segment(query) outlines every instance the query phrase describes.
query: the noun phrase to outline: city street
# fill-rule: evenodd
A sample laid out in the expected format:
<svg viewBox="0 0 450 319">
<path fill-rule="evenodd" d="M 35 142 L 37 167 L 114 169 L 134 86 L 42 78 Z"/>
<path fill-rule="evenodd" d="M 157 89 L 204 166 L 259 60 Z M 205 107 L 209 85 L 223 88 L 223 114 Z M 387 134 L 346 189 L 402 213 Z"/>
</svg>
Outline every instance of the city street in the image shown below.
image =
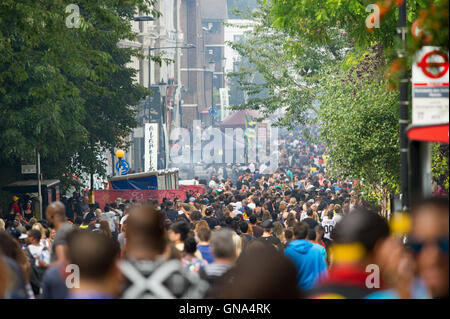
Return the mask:
<svg viewBox="0 0 450 319">
<path fill-rule="evenodd" d="M 448 299 L 449 289 L 449 0 L 132 0 L 126 1 L 70 0 L 4 0 L 0 1 L 0 277 L 0 299 L 79 299 L 172 299 L 173 303 L 156 304 L 169 317 L 280 318 L 283 311 L 304 313 L 296 300 L 329 299 Z M 283 305 L 274 300 L 290 300 Z"/>
</svg>

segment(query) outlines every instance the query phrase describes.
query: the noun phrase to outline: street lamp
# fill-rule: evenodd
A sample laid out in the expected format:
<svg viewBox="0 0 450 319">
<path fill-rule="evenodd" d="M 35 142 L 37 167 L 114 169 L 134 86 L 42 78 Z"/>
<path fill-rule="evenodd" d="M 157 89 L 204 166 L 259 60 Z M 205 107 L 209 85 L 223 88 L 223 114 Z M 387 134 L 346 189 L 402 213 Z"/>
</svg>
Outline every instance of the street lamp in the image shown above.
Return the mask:
<svg viewBox="0 0 450 319">
<path fill-rule="evenodd" d="M 165 97 L 167 92 L 167 83 L 163 82 L 165 81 L 163 80 L 159 83 L 158 87 L 159 85 L 161 97 Z"/>
<path fill-rule="evenodd" d="M 122 159 L 124 156 L 124 151 L 120 149 L 116 151 L 116 156 L 117 156 L 119 160 L 118 175 L 121 176 L 121 163 Z"/>
<path fill-rule="evenodd" d="M 212 109 L 211 116 L 211 124 L 214 125 L 215 120 L 214 115 L 215 117 L 214 93 L 214 75 L 216 64 L 213 60 L 210 60 L 209 63 L 209 72 L 211 72 L 211 100 L 212 104 L 211 109 Z"/>
<path fill-rule="evenodd" d="M 168 84 L 163 81 L 165 80 L 161 80 L 159 84 L 159 87 L 161 99 L 161 109 L 162 113 L 161 126 L 161 132 L 160 136 L 163 137 L 162 140 L 162 149 L 164 150 L 161 156 L 161 151 L 160 153 L 160 161 L 162 164 L 162 159 L 164 159 L 164 168 L 167 168 L 168 163 L 167 162 L 168 160 L 166 144 L 168 138 L 166 135 L 167 130 L 162 129 L 167 125 L 166 103 L 166 99 L 167 91 Z"/>
<path fill-rule="evenodd" d="M 149 47 L 148 50 L 148 88 L 151 89 L 152 80 L 151 75 L 151 51 L 155 50 L 168 49 L 193 49 L 197 47 L 193 44 L 187 44 L 183 46 L 173 46 L 153 48 Z M 167 84 L 163 80 L 158 84 L 162 101 L 161 103 L 160 101 L 162 114 L 161 115 L 161 121 L 160 125 L 161 127 L 160 132 L 163 131 L 162 125 L 166 125 L 166 116 L 165 103 L 167 91 Z M 164 134 L 164 138 L 162 138 L 163 143 L 165 163 L 164 167 L 167 168 L 168 164 L 168 155 L 166 146 L 166 142 L 168 142 L 168 138 Z M 160 134 L 160 141 L 163 134 Z M 160 160 L 161 158 L 161 151 L 160 153 Z"/>
</svg>

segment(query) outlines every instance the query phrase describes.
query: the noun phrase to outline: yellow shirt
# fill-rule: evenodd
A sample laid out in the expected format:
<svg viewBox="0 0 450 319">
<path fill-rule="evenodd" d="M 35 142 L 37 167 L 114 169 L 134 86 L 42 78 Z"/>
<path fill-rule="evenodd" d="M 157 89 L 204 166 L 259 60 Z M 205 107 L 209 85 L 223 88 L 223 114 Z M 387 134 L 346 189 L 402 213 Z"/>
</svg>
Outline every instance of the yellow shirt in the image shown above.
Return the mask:
<svg viewBox="0 0 450 319">
<path fill-rule="evenodd" d="M 327 164 L 327 160 L 328 156 L 326 155 L 322 155 L 323 163 L 325 167 Z"/>
</svg>

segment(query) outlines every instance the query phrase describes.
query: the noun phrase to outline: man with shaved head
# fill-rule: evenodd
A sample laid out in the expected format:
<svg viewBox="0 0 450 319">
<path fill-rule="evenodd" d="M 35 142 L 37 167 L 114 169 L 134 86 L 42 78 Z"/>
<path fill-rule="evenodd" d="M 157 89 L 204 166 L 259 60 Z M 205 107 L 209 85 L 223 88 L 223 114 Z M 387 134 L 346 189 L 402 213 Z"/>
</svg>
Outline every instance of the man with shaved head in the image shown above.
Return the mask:
<svg viewBox="0 0 450 319">
<path fill-rule="evenodd" d="M 127 219 L 125 253 L 125 258 L 118 264 L 125 279 L 121 296 L 124 299 L 152 299 L 156 298 L 171 299 L 199 299 L 204 297 L 208 287 L 207 283 L 199 279 L 197 274 L 188 271 L 184 269 L 179 259 L 171 257 L 171 249 L 167 239 L 167 235 L 164 226 L 164 220 L 162 214 L 153 206 L 146 205 L 135 207 L 131 210 Z"/>
<path fill-rule="evenodd" d="M 49 223 L 50 227 L 55 229 L 56 233 L 51 249 L 51 263 L 53 263 L 61 261 L 66 260 L 67 254 L 67 236 L 73 229 L 71 225 L 67 223 L 66 218 L 65 211 L 65 207 L 63 203 L 59 201 L 51 203 L 46 210 L 46 216 Z"/>
<path fill-rule="evenodd" d="M 55 229 L 56 233 L 51 248 L 50 264 L 45 264 L 43 261 L 39 260 L 39 266 L 48 268 L 44 275 L 42 286 L 43 292 L 41 298 L 44 299 L 65 299 L 68 295 L 68 291 L 64 278 L 66 274 L 65 270 L 68 263 L 68 245 L 67 240 L 68 236 L 74 229 L 66 220 L 65 207 L 62 202 L 57 201 L 50 204 L 46 210 L 46 216 L 51 228 Z"/>
</svg>

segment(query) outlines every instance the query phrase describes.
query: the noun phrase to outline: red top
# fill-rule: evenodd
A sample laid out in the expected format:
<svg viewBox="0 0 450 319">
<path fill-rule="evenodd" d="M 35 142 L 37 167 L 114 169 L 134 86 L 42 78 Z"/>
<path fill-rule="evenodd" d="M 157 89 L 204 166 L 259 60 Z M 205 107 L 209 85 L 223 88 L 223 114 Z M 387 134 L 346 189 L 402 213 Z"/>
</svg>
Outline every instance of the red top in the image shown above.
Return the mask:
<svg viewBox="0 0 450 319">
<path fill-rule="evenodd" d="M 16 213 L 20 214 L 20 209 L 18 205 L 16 205 L 18 204 L 14 202 L 12 205 L 12 207 Z"/>
</svg>

